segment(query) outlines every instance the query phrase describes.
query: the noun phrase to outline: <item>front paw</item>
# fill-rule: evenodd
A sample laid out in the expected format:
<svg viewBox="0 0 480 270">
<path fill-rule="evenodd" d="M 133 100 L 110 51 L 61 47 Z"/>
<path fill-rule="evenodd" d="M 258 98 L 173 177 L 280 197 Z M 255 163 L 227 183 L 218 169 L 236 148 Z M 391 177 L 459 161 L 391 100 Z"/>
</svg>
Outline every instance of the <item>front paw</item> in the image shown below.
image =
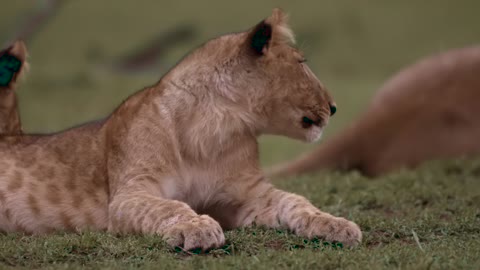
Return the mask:
<svg viewBox="0 0 480 270">
<path fill-rule="evenodd" d="M 224 245 L 225 239 L 223 232 L 219 223 L 209 216 L 205 215 L 200 215 L 186 221 L 176 224 L 165 231 L 163 237 L 171 247 L 180 246 L 187 250 L 198 248 L 205 250 L 212 248 L 217 248 Z"/>
<path fill-rule="evenodd" d="M 316 215 L 309 215 L 301 219 L 300 222 L 295 230 L 297 234 L 311 238 L 318 237 L 330 242 L 339 242 L 347 246 L 353 247 L 359 244 L 362 239 L 362 233 L 358 225 L 346 219 L 332 216 L 327 214 L 318 214 Z"/>
</svg>

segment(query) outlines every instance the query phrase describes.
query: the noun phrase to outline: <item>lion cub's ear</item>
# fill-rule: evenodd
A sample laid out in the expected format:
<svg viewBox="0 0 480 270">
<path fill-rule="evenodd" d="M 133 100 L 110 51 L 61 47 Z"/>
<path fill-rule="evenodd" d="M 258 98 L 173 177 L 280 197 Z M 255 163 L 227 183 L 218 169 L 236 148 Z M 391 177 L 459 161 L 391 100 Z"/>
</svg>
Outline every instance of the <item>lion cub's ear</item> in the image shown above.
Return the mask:
<svg viewBox="0 0 480 270">
<path fill-rule="evenodd" d="M 265 55 L 268 50 L 273 47 L 284 44 L 293 43 L 295 42 L 293 33 L 288 24 L 288 17 L 280 8 L 274 8 L 272 15 L 255 26 L 250 32 L 248 36 L 248 42 L 251 49 L 253 49 L 253 52 L 258 55 Z"/>
<path fill-rule="evenodd" d="M 249 38 L 251 47 L 256 54 L 261 55 L 265 54 L 272 37 L 272 28 L 270 24 L 268 24 L 264 21 L 262 21 L 254 28 L 250 34 Z"/>
<path fill-rule="evenodd" d="M 14 42 L 11 46 L 4 50 L 0 51 L 0 90 L 3 88 L 10 89 L 14 89 L 15 84 L 28 67 L 28 65 L 26 62 L 27 54 L 27 50 L 24 42 L 19 40 L 19 41 Z"/>
</svg>

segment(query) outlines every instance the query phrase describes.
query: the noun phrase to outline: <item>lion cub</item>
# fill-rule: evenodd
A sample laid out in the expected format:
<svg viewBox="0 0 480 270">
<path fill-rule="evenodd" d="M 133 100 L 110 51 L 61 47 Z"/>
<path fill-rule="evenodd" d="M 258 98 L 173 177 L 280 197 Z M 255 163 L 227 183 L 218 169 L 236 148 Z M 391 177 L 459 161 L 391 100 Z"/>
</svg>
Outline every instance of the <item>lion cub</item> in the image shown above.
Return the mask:
<svg viewBox="0 0 480 270">
<path fill-rule="evenodd" d="M 77 230 L 90 229 L 121 233 L 160 234 L 171 246 L 182 246 L 186 249 L 199 248 L 206 249 L 222 246 L 225 240 L 222 228 L 226 229 L 255 224 L 275 228 L 286 228 L 303 237 L 319 237 L 329 241 L 338 241 L 350 246 L 358 244 L 361 240 L 361 231 L 355 223 L 323 212 L 314 206 L 304 197 L 277 189 L 265 178 L 259 166 L 257 136 L 267 133 L 284 135 L 309 142 L 319 139 L 334 107 L 331 97 L 306 64 L 302 53 L 289 45 L 294 36 L 286 23 L 286 17 L 281 10 L 275 9 L 272 15 L 247 32 L 224 35 L 208 42 L 185 58 L 156 84 L 131 96 L 106 119 L 50 135 L 24 135 L 19 139 L 8 135 L 0 139 L 0 229 L 9 232 L 45 233 L 60 230 Z"/>
<path fill-rule="evenodd" d="M 21 123 L 17 103 L 17 99 L 15 91 L 18 78 L 22 77 L 22 75 L 27 66 L 26 60 L 27 52 L 25 44 L 21 41 L 16 41 L 11 46 L 4 50 L 0 51 L 0 134 L 8 134 L 13 135 L 22 133 Z"/>
</svg>

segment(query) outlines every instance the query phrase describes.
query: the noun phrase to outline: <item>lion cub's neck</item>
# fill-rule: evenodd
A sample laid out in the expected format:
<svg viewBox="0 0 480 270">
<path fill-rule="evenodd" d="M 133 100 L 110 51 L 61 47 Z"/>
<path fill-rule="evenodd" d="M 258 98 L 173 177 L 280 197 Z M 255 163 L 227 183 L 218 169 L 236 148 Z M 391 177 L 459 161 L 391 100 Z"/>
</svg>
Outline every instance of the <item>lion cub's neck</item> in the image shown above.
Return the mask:
<svg viewBox="0 0 480 270">
<path fill-rule="evenodd" d="M 135 127 L 137 133 L 142 130 L 160 138 L 168 137 L 171 144 L 175 146 L 183 161 L 189 161 L 193 163 L 213 162 L 224 157 L 238 148 L 256 145 L 256 132 L 250 123 L 253 121 L 247 110 L 242 108 L 240 103 L 236 103 L 216 94 L 214 90 L 182 87 L 180 83 L 168 80 L 168 76 L 154 86 L 146 89 L 134 95 L 125 101 L 113 115 L 111 119 L 117 118 L 121 125 Z"/>
<path fill-rule="evenodd" d="M 166 101 L 162 101 L 162 98 L 157 99 L 157 105 L 165 111 L 169 113 L 172 118 L 176 135 L 178 139 L 181 152 L 184 157 L 190 159 L 197 161 L 205 159 L 214 160 L 223 157 L 234 149 L 240 147 L 247 142 L 256 140 L 253 128 L 247 124 L 246 118 L 249 118 L 248 113 L 240 105 L 214 93 L 202 93 L 196 89 L 182 90 L 175 87 L 170 87 L 165 90 Z"/>
</svg>

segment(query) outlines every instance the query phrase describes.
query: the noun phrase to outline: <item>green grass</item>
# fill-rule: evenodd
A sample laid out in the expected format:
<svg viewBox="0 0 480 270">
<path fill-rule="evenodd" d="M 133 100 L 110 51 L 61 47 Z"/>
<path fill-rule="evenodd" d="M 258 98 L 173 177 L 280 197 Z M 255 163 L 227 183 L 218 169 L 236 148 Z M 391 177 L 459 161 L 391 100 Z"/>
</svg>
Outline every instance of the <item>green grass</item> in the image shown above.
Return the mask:
<svg viewBox="0 0 480 270">
<path fill-rule="evenodd" d="M 321 175 L 284 180 L 277 183 L 280 187 L 304 195 L 325 211 L 352 219 L 358 223 L 364 232 L 363 244 L 353 250 L 332 247 L 305 241 L 287 232 L 261 228 L 247 228 L 225 232 L 229 250 L 213 250 L 207 255 L 198 255 L 176 252 L 166 247 L 159 236 L 125 236 L 119 237 L 104 233 L 85 233 L 35 237 L 9 234 L 0 236 L 0 263 L 6 266 L 14 266 L 27 268 L 64 269 L 86 268 L 127 269 L 140 267 L 148 269 L 274 269 L 296 268 L 301 269 L 362 269 L 480 269 L 480 161 L 456 161 L 431 163 L 414 172 L 404 171 L 374 180 L 363 177 L 356 173 L 342 174 L 332 172 Z"/>
<path fill-rule="evenodd" d="M 375 90 L 397 70 L 423 56 L 451 48 L 479 43 L 478 31 L 480 2 L 475 0 L 399 1 L 372 0 L 367 2 L 354 0 L 334 1 L 220 1 L 157 1 L 83 0 L 70 1 L 29 45 L 31 72 L 19 90 L 22 119 L 26 130 L 33 132 L 54 131 L 107 115 L 128 95 L 155 81 L 183 55 L 208 39 L 227 32 L 244 30 L 269 15 L 273 7 L 280 6 L 289 12 L 299 45 L 306 53 L 309 64 L 333 94 L 339 109 L 327 130 L 326 140 L 349 123 L 364 109 Z M 208 255 L 190 255 L 168 250 L 159 237 L 149 236 L 118 237 L 102 233 L 72 234 L 36 237 L 9 234 L 0 236 L 0 267 L 61 269 L 90 268 L 125 269 L 138 267 L 164 269 L 176 268 L 195 269 L 258 269 L 287 268 L 310 269 L 323 268 L 359 269 L 480 269 L 480 161 L 459 160 L 432 163 L 414 171 L 404 171 L 373 179 L 367 179 L 354 172 L 346 174 L 331 172 L 277 182 L 279 187 L 304 195 L 323 210 L 352 219 L 358 223 L 364 232 L 364 242 L 355 250 L 322 248 L 286 232 L 257 228 L 233 230 L 226 233 L 230 251 L 217 250 Z M 163 64 L 155 74 L 117 74 L 101 66 L 131 51 L 157 34 L 184 22 L 196 26 L 197 36 L 191 41 L 173 48 L 160 60 Z M 276 137 L 261 137 L 261 162 L 266 165 L 292 157 L 314 146 Z M 16 0 L 3 2 L 0 11 L 0 41 L 5 40 L 25 14 L 31 11 L 33 1 Z"/>
</svg>

